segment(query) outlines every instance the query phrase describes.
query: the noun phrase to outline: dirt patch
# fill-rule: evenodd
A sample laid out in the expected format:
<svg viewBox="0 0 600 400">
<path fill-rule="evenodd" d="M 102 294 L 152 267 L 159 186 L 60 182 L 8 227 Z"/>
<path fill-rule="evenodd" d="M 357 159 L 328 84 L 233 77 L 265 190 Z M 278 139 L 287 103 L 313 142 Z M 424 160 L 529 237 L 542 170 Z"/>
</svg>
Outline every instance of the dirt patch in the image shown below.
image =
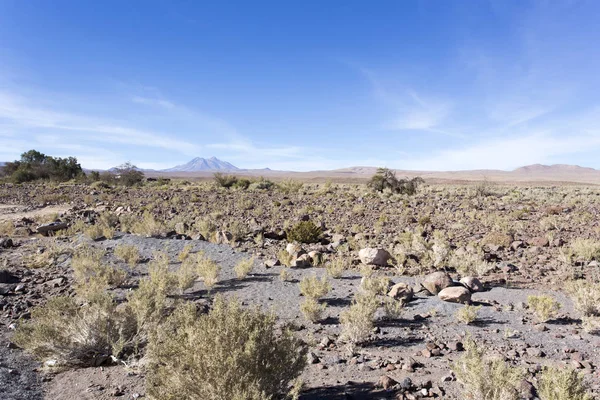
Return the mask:
<svg viewBox="0 0 600 400">
<path fill-rule="evenodd" d="M 52 205 L 40 208 L 32 209 L 31 207 L 19 205 L 0 205 L 0 222 L 19 220 L 25 218 L 35 220 L 42 219 L 45 217 L 56 214 L 59 215 L 65 213 L 71 208 L 69 205 L 64 204 L 62 205 Z"/>
</svg>

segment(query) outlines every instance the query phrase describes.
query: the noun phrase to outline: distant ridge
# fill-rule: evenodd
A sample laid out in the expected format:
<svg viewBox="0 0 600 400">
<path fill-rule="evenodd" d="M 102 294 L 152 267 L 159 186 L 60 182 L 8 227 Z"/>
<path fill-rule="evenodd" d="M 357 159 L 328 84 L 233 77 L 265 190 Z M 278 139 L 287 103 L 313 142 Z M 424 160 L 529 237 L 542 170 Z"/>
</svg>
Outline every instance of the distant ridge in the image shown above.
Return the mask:
<svg viewBox="0 0 600 400">
<path fill-rule="evenodd" d="M 592 172 L 597 171 L 596 169 L 587 167 L 582 167 L 577 165 L 563 164 L 544 165 L 542 164 L 534 164 L 517 168 L 512 172 L 531 173 L 549 173 L 572 172 Z"/>
<path fill-rule="evenodd" d="M 188 162 L 188 163 L 176 166 L 172 168 L 161 170 L 164 172 L 188 172 L 211 171 L 234 171 L 240 169 L 228 162 L 220 160 L 214 156 L 208 159 L 197 157 Z"/>
</svg>

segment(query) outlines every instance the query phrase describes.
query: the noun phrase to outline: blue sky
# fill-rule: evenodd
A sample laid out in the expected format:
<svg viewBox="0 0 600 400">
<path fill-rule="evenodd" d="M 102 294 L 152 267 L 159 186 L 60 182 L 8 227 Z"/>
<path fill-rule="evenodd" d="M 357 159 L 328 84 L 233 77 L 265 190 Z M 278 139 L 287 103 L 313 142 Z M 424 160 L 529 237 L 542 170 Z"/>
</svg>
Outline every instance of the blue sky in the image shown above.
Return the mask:
<svg viewBox="0 0 600 400">
<path fill-rule="evenodd" d="M 87 168 L 108 168 L 128 160 L 144 168 L 166 168 L 196 157 L 216 156 L 243 168 L 314 170 L 364 165 L 423 170 L 510 169 L 533 163 L 568 163 L 600 168 L 600 52 L 600 1 L 449 0 L 445 1 L 235 1 L 130 1 L 0 0 L 0 160 L 12 160 L 31 147 L 55 156 L 75 155 Z"/>
</svg>

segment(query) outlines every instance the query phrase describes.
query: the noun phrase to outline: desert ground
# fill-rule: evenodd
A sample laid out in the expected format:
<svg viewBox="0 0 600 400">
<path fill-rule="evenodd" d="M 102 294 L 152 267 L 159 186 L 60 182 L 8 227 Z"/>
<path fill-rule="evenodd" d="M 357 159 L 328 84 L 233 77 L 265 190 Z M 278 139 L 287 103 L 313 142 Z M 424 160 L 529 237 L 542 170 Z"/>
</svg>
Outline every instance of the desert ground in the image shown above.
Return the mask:
<svg viewBox="0 0 600 400">
<path fill-rule="evenodd" d="M 504 375 L 509 387 L 505 399 L 542 399 L 545 371 L 569 370 L 582 379 L 589 398 L 600 398 L 600 188 L 591 184 L 514 181 L 460 184 L 437 177 L 429 179 L 412 195 L 371 191 L 363 182 L 349 183 L 344 178 L 318 183 L 295 176 L 272 187 L 222 188 L 212 181 L 160 180 L 133 187 L 98 184 L 0 184 L 0 399 L 132 399 L 148 397 L 148 374 L 152 367 L 143 339 L 135 349 L 73 356 L 73 348 L 89 342 L 91 325 L 58 316 L 60 330 L 72 332 L 67 342 L 40 337 L 51 344 L 32 343 L 31 337 L 17 339 L 20 329 L 42 319 L 39 310 L 58 298 L 76 299 L 78 307 L 89 307 L 91 286 L 100 275 L 116 312 L 129 305 L 162 264 L 179 282 L 166 294 L 159 318 L 166 318 L 176 303 L 194 304 L 200 315 L 210 311 L 216 298 L 221 296 L 275 315 L 278 327 L 287 329 L 305 345 L 306 359 L 295 396 L 300 399 L 477 399 L 477 387 Z"/>
</svg>

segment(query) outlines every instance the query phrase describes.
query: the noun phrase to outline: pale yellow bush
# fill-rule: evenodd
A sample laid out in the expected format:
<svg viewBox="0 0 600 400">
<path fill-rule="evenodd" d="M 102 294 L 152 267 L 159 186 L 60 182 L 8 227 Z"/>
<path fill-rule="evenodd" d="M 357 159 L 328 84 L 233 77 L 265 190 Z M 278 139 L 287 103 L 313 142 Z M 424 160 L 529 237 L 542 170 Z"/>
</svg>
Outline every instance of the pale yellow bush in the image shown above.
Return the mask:
<svg viewBox="0 0 600 400">
<path fill-rule="evenodd" d="M 205 256 L 204 253 L 198 253 L 196 263 L 196 270 L 197 274 L 201 277 L 207 289 L 211 289 L 215 286 L 218 281 L 219 276 L 221 268 L 217 263 L 210 259 Z"/>
<path fill-rule="evenodd" d="M 358 293 L 355 297 L 351 306 L 340 314 L 340 321 L 342 325 L 342 339 L 352 344 L 357 344 L 365 341 L 369 336 L 373 328 L 373 321 L 375 313 L 379 306 L 379 302 L 376 297 L 370 294 L 366 294 Z"/>
<path fill-rule="evenodd" d="M 541 400 L 593 400 L 592 396 L 588 391 L 587 385 L 584 383 L 583 374 L 578 373 L 575 369 L 568 368 L 545 367 L 543 370 L 539 379 L 538 390 L 538 394 Z"/>
<path fill-rule="evenodd" d="M 481 308 L 481 306 L 477 306 L 465 305 L 456 312 L 455 316 L 458 321 L 466 324 L 470 324 L 477 320 L 478 312 Z"/>
<path fill-rule="evenodd" d="M 535 296 L 533 295 L 529 295 L 527 303 L 529 308 L 533 311 L 540 322 L 545 322 L 555 317 L 562 306 L 555 299 L 550 296 L 544 295 Z"/>
<path fill-rule="evenodd" d="M 306 364 L 305 347 L 286 329 L 278 333 L 275 315 L 266 315 L 257 309 L 243 309 L 236 300 L 226 301 L 219 295 L 208 314 L 198 315 L 193 304 L 179 306 L 151 338 L 148 351 L 147 393 L 150 399 L 159 400 L 171 399 L 184 400 L 209 399 L 270 400 L 286 394 L 295 378 L 299 376 Z"/>
<path fill-rule="evenodd" d="M 300 309 L 305 318 L 309 321 L 315 323 L 322 319 L 322 316 L 326 308 L 326 304 L 320 304 L 317 299 L 312 298 L 308 297 L 300 304 Z"/>
<path fill-rule="evenodd" d="M 335 257 L 327 263 L 325 265 L 326 270 L 329 276 L 335 279 L 340 278 L 343 274 L 346 269 L 346 262 L 343 256 L 340 255 Z"/>
<path fill-rule="evenodd" d="M 117 257 L 121 259 L 131 266 L 135 266 L 139 262 L 141 257 L 137 246 L 120 244 L 120 245 L 116 246 L 114 253 Z"/>
<path fill-rule="evenodd" d="M 465 351 L 463 355 L 453 364 L 452 369 L 457 379 L 462 386 L 462 398 L 466 400 L 521 400 L 519 389 L 525 373 L 520 369 L 510 366 L 500 359 L 489 359 L 485 357 L 486 353 L 485 349 L 477 346 L 473 340 L 469 339 L 464 342 Z"/>
<path fill-rule="evenodd" d="M 317 300 L 325 296 L 331 290 L 331 286 L 325 276 L 320 280 L 314 275 L 310 277 L 304 277 L 299 284 L 300 290 L 303 296 L 316 300 Z"/>
<path fill-rule="evenodd" d="M 234 270 L 238 279 L 243 279 L 253 270 L 255 261 L 254 258 L 249 258 L 251 259 L 246 259 L 239 262 L 238 262 L 234 268 Z"/>
</svg>

